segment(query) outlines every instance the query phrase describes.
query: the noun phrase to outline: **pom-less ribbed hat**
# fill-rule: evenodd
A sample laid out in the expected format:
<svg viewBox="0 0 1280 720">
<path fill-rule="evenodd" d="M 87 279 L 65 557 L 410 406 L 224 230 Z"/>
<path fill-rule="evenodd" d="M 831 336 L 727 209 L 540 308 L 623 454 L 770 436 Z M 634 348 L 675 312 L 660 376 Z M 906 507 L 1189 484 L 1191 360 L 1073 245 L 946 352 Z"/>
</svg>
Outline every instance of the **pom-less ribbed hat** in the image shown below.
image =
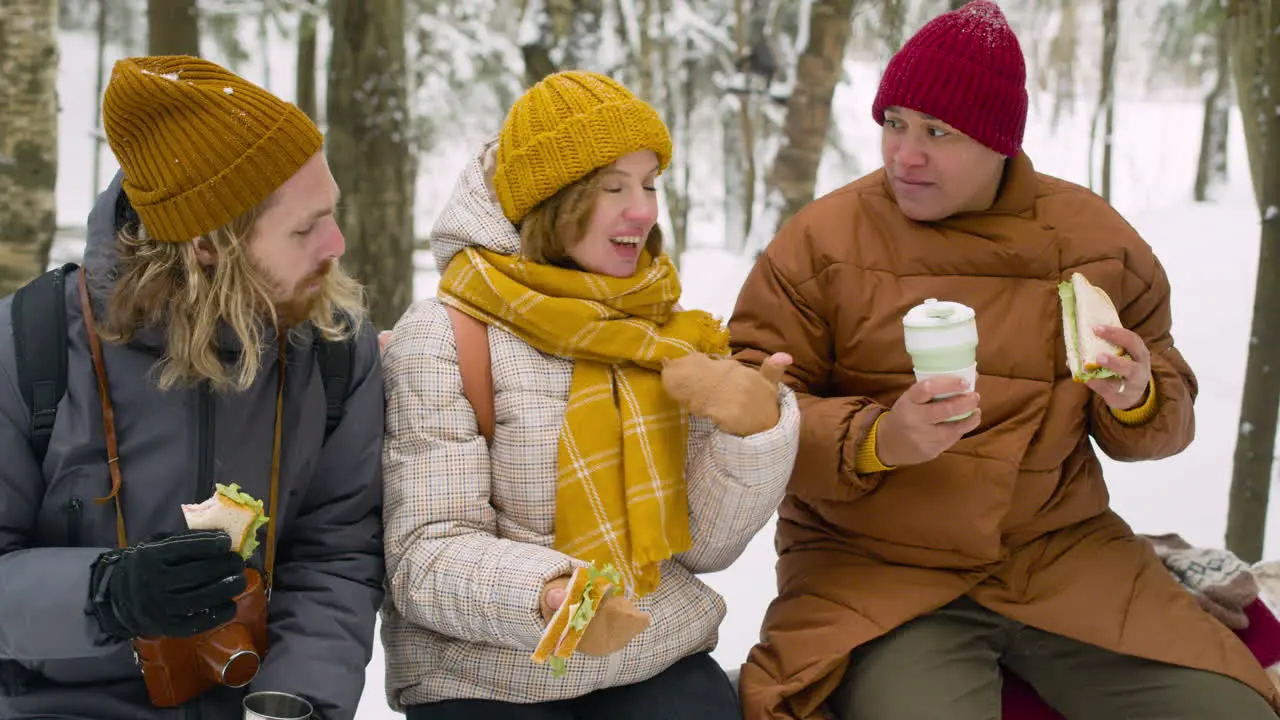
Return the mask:
<svg viewBox="0 0 1280 720">
<path fill-rule="evenodd" d="M 323 145 L 323 136 L 307 116 L 295 106 L 212 62 L 189 56 L 152 56 L 122 59 L 115 64 L 103 101 L 103 121 L 107 140 L 124 173 L 123 188 L 149 234 L 160 241 L 185 242 L 218 229 L 258 205 L 301 168 Z"/>
<path fill-rule="evenodd" d="M 660 172 L 668 166 L 672 150 L 671 136 L 657 112 L 616 81 L 595 72 L 573 70 L 552 74 L 529 89 L 513 105 L 502 127 L 497 151 L 494 189 L 506 217 L 517 224 L 536 206 L 589 173 L 631 153 L 647 149 L 657 153 Z"/>
<path fill-rule="evenodd" d="M 1025 61 L 1018 40 L 998 6 L 988 0 L 974 0 L 959 9 L 936 17 L 919 30 L 890 61 L 883 76 L 871 111 L 876 122 L 883 125 L 885 108 L 898 106 L 936 117 L 997 152 L 1012 157 L 1021 149 L 1028 109 Z"/>
</svg>

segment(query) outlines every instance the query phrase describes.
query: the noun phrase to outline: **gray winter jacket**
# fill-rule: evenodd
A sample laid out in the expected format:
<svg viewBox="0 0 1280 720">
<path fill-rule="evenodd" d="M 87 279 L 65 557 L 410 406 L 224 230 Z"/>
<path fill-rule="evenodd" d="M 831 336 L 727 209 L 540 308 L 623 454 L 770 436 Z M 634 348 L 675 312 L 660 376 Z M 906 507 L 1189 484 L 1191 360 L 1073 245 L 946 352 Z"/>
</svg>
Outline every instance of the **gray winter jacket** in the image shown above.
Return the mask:
<svg viewBox="0 0 1280 720">
<path fill-rule="evenodd" d="M 240 718 L 243 691 L 220 687 L 177 710 L 152 708 L 128 643 L 108 642 L 87 610 L 90 563 L 116 543 L 114 506 L 93 501 L 110 491 L 98 392 L 77 293 L 78 270 L 67 275 L 68 381 L 44 465 L 38 466 L 30 443 L 30 414 L 18 386 L 9 298 L 0 299 L 0 719 L 61 718 L 104 720 Z M 250 690 L 282 690 L 309 697 L 324 720 L 352 719 L 362 691 L 384 579 L 381 533 L 381 446 L 384 397 L 375 331 L 366 324 L 358 335 L 343 419 L 326 443 L 324 389 L 309 339 L 295 342 L 288 350 L 279 499 L 276 577 L 269 613 L 270 651 Z M 277 383 L 275 350 L 268 351 L 261 374 L 249 390 L 229 396 L 195 388 L 160 392 L 148 374 L 159 356 L 155 332 L 123 346 L 103 344 L 118 434 L 124 516 L 130 542 L 185 527 L 179 505 L 206 499 L 216 483 L 235 483 L 265 502 L 269 491 Z M 116 261 L 114 236 L 121 189 L 118 175 L 90 214 L 85 263 L 96 305 L 104 295 Z M 261 566 L 262 548 L 251 562 Z"/>
</svg>

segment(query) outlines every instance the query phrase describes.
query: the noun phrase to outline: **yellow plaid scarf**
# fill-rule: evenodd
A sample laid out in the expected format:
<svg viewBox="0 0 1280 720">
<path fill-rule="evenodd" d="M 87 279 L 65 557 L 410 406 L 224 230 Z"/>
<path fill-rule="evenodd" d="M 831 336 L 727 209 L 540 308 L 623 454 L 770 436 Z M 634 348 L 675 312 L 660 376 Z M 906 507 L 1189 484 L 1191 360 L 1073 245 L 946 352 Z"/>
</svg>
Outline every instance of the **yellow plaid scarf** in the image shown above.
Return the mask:
<svg viewBox="0 0 1280 720">
<path fill-rule="evenodd" d="M 635 275 L 621 279 L 551 266 L 472 247 L 456 254 L 440 280 L 439 293 L 442 301 L 482 321 L 513 333 L 540 351 L 575 360 L 571 388 L 559 437 L 555 532 L 555 549 L 586 562 L 613 563 L 635 595 L 646 595 L 659 585 L 659 562 L 691 547 L 684 468 L 688 427 L 686 414 L 661 386 L 661 362 L 697 351 L 720 355 L 728 352 L 727 332 L 717 320 L 703 311 L 675 311 L 681 289 L 676 270 L 666 254 L 655 259 L 643 252 Z"/>
</svg>

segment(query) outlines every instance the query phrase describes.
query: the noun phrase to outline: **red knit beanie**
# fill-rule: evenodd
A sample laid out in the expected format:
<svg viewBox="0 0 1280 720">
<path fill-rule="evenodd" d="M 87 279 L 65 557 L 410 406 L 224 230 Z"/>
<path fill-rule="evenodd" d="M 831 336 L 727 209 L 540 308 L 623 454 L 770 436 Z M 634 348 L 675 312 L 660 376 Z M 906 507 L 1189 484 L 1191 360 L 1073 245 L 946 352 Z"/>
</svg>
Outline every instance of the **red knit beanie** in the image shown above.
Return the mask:
<svg viewBox="0 0 1280 720">
<path fill-rule="evenodd" d="M 898 106 L 936 117 L 997 152 L 1012 158 L 1020 150 L 1026 122 L 1028 103 L 1025 62 L 1018 40 L 998 6 L 989 0 L 974 0 L 961 8 L 936 17 L 919 30 L 889 62 L 871 110 L 875 121 L 883 126 L 885 108 Z"/>
</svg>

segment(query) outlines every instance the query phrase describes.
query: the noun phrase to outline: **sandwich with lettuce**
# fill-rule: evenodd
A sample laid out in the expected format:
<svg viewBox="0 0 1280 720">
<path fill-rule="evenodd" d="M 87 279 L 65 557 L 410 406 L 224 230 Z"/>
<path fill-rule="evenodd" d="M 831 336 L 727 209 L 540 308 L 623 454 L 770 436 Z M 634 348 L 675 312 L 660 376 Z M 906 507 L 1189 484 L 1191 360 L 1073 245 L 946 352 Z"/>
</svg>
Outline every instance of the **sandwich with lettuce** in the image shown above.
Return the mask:
<svg viewBox="0 0 1280 720">
<path fill-rule="evenodd" d="M 1119 377 L 1116 373 L 1097 364 L 1097 358 L 1105 354 L 1120 356 L 1127 355 L 1123 349 L 1097 336 L 1092 329 L 1097 326 L 1122 326 L 1117 310 L 1106 292 L 1091 283 L 1080 273 L 1074 272 L 1069 280 L 1058 285 L 1066 350 L 1067 364 L 1075 382 L 1082 383 L 1095 379 Z"/>
<path fill-rule="evenodd" d="M 603 600 L 610 595 L 618 593 L 622 585 L 620 574 L 611 564 L 605 564 L 602 569 L 591 566 L 575 568 L 565 589 L 564 600 L 556 610 L 544 630 L 532 656 L 534 663 L 547 664 L 554 676 L 561 677 L 567 673 L 567 662 L 576 649 Z"/>
<path fill-rule="evenodd" d="M 237 483 L 229 485 L 217 484 L 213 496 L 198 504 L 183 504 L 181 508 L 189 530 L 224 530 L 231 536 L 232 550 L 239 553 L 246 561 L 251 557 L 259 545 L 257 534 L 260 528 L 267 523 L 269 518 L 265 515 L 262 501 L 242 492 Z"/>
</svg>

